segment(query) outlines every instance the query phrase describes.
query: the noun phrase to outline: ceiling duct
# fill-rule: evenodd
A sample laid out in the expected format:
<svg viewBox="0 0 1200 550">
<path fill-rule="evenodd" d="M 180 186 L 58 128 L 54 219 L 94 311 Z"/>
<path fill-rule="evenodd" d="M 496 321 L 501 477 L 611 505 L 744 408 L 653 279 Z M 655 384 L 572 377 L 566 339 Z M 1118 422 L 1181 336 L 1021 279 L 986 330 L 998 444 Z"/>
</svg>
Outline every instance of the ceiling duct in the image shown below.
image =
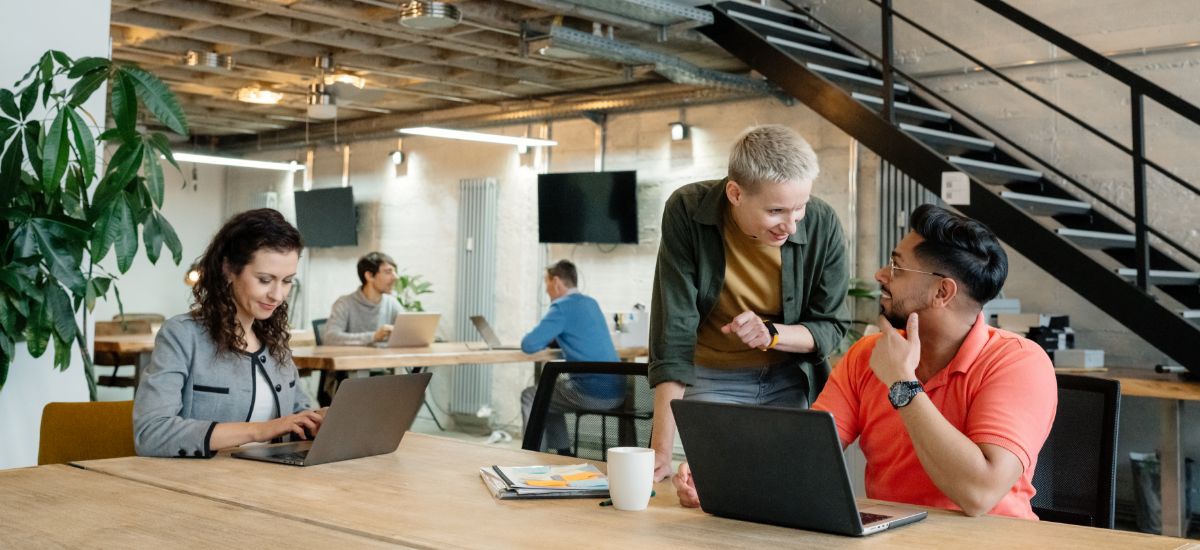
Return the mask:
<svg viewBox="0 0 1200 550">
<path fill-rule="evenodd" d="M 451 28 L 461 23 L 462 15 L 459 9 L 448 2 L 434 1 L 414 0 L 401 5 L 399 22 L 401 26 L 410 29 L 424 31 L 433 31 Z"/>
<path fill-rule="evenodd" d="M 677 57 L 647 50 L 614 40 L 560 26 L 552 26 L 549 35 L 556 47 L 566 48 L 626 65 L 643 65 L 652 64 L 657 72 L 667 79 L 677 83 L 743 91 L 775 96 L 787 101 L 785 96 L 777 88 L 766 81 L 699 67 Z"/>
<path fill-rule="evenodd" d="M 188 50 L 183 59 L 183 63 L 185 66 L 212 71 L 231 71 L 233 68 L 233 59 L 231 55 L 220 54 L 212 51 L 206 51 Z"/>
<path fill-rule="evenodd" d="M 698 24 L 712 24 L 714 19 L 712 13 L 703 9 L 686 5 L 674 0 L 571 0 L 572 4 L 584 6 L 616 15 L 656 25 L 673 25 L 694 20 Z"/>
</svg>

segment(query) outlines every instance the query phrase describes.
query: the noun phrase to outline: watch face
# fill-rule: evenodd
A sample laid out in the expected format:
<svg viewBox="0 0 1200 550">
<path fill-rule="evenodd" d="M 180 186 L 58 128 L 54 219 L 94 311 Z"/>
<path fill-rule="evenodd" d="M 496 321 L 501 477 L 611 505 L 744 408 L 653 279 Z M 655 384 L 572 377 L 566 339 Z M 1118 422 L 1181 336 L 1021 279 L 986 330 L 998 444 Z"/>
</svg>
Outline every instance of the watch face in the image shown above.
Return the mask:
<svg viewBox="0 0 1200 550">
<path fill-rule="evenodd" d="M 890 387 L 888 396 L 890 401 L 893 406 L 898 408 L 907 405 L 911 399 L 912 395 L 909 390 L 904 384 L 896 383 Z"/>
</svg>

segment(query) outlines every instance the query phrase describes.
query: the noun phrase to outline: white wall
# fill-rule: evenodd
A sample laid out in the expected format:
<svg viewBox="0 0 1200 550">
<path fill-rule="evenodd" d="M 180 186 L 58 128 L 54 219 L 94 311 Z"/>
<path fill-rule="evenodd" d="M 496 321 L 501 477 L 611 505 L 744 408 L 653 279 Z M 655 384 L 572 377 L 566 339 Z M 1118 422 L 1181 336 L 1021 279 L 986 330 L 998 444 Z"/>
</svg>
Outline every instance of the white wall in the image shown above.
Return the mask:
<svg viewBox="0 0 1200 550">
<path fill-rule="evenodd" d="M 9 87 L 34 64 L 45 50 L 57 49 L 72 57 L 99 56 L 107 57 L 109 52 L 108 27 L 110 11 L 110 0 L 50 0 L 41 2 L 6 2 L 0 22 L 0 86 Z M 82 401 L 88 398 L 81 359 L 76 355 L 68 369 L 62 373 L 52 369 L 52 350 L 39 359 L 30 358 L 21 346 L 0 397 L 0 469 L 36 465 L 38 438 L 42 409 L 46 403 L 54 401 Z M 85 107 L 98 120 L 105 120 L 104 92 L 97 92 Z"/>
</svg>

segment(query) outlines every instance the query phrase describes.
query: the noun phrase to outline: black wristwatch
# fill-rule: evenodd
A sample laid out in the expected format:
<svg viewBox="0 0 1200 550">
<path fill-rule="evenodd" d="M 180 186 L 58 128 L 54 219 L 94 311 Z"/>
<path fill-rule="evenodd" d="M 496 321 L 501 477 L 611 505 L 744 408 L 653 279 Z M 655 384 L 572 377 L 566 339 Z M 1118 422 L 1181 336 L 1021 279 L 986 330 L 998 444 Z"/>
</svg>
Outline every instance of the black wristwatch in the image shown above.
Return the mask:
<svg viewBox="0 0 1200 550">
<path fill-rule="evenodd" d="M 897 381 L 890 386 L 888 394 L 888 398 L 893 408 L 898 409 L 907 406 L 918 393 L 924 392 L 923 386 L 917 381 Z"/>
</svg>

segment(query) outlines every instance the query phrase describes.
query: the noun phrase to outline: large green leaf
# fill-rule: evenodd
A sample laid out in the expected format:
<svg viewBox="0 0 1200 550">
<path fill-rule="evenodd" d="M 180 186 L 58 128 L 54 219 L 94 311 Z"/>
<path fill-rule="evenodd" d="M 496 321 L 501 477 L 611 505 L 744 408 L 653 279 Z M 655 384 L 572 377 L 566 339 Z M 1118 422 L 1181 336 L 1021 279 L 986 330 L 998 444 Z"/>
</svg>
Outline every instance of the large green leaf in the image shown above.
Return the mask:
<svg viewBox="0 0 1200 550">
<path fill-rule="evenodd" d="M 39 121 L 32 120 L 26 122 L 22 137 L 29 166 L 34 167 L 41 167 L 41 162 L 40 145 L 42 133 L 42 127 Z"/>
<path fill-rule="evenodd" d="M 40 174 L 44 188 L 47 193 L 60 187 L 60 182 L 66 170 L 70 150 L 68 113 L 69 109 L 63 108 L 58 111 L 42 144 L 42 164 L 40 168 Z"/>
<path fill-rule="evenodd" d="M 29 270 L 22 268 L 17 264 L 10 264 L 0 269 L 0 283 L 19 294 L 29 295 L 33 295 L 36 291 L 33 277 Z"/>
<path fill-rule="evenodd" d="M 68 105 L 71 107 L 77 107 L 85 103 L 109 78 L 109 73 L 107 69 L 103 68 L 83 74 L 68 93 Z"/>
<path fill-rule="evenodd" d="M 86 74 L 101 71 L 107 71 L 111 66 L 111 60 L 101 57 L 87 57 L 76 60 L 67 74 L 70 79 L 77 79 Z"/>
<path fill-rule="evenodd" d="M 32 112 L 37 100 L 39 87 L 36 83 L 30 85 L 19 94 L 21 118 L 28 118 Z"/>
<path fill-rule="evenodd" d="M 98 298 L 105 297 L 112 283 L 112 279 L 107 277 L 95 277 L 88 282 L 87 293 L 85 299 L 86 306 L 90 312 L 94 309 L 95 303 Z"/>
<path fill-rule="evenodd" d="M 0 111 L 15 120 L 22 120 L 23 118 L 17 105 L 13 92 L 7 89 L 0 89 Z"/>
<path fill-rule="evenodd" d="M 153 214 L 158 220 L 158 224 L 159 228 L 162 232 L 167 248 L 172 252 L 172 257 L 173 261 L 176 265 L 180 264 L 182 257 L 182 244 L 176 232 L 171 224 L 159 212 Z"/>
<path fill-rule="evenodd" d="M 119 211 L 123 208 L 125 213 L 129 210 L 123 206 L 125 200 L 111 200 L 104 203 L 97 201 L 93 203 L 92 211 L 95 215 L 95 219 L 91 220 L 93 225 L 91 241 L 89 251 L 94 262 L 98 262 L 107 256 L 109 250 L 125 228 Z M 105 180 L 101 182 L 102 187 L 109 180 Z"/>
<path fill-rule="evenodd" d="M 23 160 L 22 149 L 18 138 L 11 143 L 0 158 L 0 205 L 7 205 L 12 197 L 16 195 L 19 187 Z"/>
<path fill-rule="evenodd" d="M 90 128 L 79 114 L 72 109 L 63 107 L 67 113 L 71 123 L 71 135 L 76 151 L 78 163 L 82 169 L 82 173 L 84 177 L 84 188 L 90 187 L 91 181 L 95 178 L 96 170 L 96 162 L 95 139 Z"/>
<path fill-rule="evenodd" d="M 149 147 L 143 146 L 143 172 L 145 179 L 146 188 L 155 207 L 161 208 L 163 203 L 164 195 L 164 187 L 162 166 L 159 161 L 159 154 L 154 147 Z"/>
<path fill-rule="evenodd" d="M 32 357 L 39 357 L 45 352 L 48 341 L 53 331 L 44 301 L 31 304 L 30 313 L 23 335 L 26 341 L 27 349 Z"/>
<path fill-rule="evenodd" d="M 153 75 L 135 66 L 125 65 L 118 69 L 118 73 L 133 80 L 137 96 L 156 118 L 177 134 L 186 136 L 188 132 L 188 126 L 185 115 L 177 100 L 164 83 Z"/>
<path fill-rule="evenodd" d="M 34 218 L 17 227 L 14 237 L 24 255 L 29 256 L 33 248 L 40 254 L 54 277 L 77 294 L 83 294 L 85 281 L 80 271 L 82 247 L 78 244 L 84 242 L 86 234 L 66 224 L 45 218 Z"/>
<path fill-rule="evenodd" d="M 71 305 L 71 301 L 60 285 L 50 284 L 47 289 L 47 305 L 53 325 L 53 329 L 58 338 L 66 342 L 72 342 L 75 338 L 77 328 L 75 321 L 74 311 Z"/>
<path fill-rule="evenodd" d="M 71 341 L 64 341 L 60 339 L 57 333 L 53 333 L 54 353 L 54 367 L 60 371 L 64 371 L 68 369 L 70 365 L 73 350 Z"/>
<path fill-rule="evenodd" d="M 112 81 L 111 100 L 112 114 L 116 127 L 122 138 L 128 141 L 136 138 L 137 131 L 136 126 L 137 107 L 136 94 L 133 81 L 124 73 L 118 72 Z"/>
<path fill-rule="evenodd" d="M 166 160 L 178 170 L 181 170 L 174 157 L 171 146 L 167 138 L 164 134 L 156 132 L 151 135 L 146 141 L 156 150 L 166 158 Z"/>
<path fill-rule="evenodd" d="M 124 143 L 119 147 L 110 160 L 107 169 L 107 173 L 112 175 L 113 183 L 119 189 L 123 190 L 136 175 L 142 161 L 143 155 L 142 151 L 144 146 L 140 139 Z"/>
<path fill-rule="evenodd" d="M 143 241 L 146 248 L 146 253 L 148 258 L 152 264 L 156 264 L 160 254 L 162 246 L 164 242 L 164 237 L 159 225 L 157 213 L 151 212 L 151 215 L 146 218 L 142 229 Z"/>
<path fill-rule="evenodd" d="M 58 50 L 52 50 L 48 53 L 50 53 L 54 60 L 64 67 L 70 67 L 73 63 L 72 59 L 63 52 Z"/>
<path fill-rule="evenodd" d="M 119 232 L 114 242 L 114 246 L 117 256 L 118 269 L 122 273 L 126 273 L 131 266 L 138 249 L 137 228 L 133 221 L 131 208 L 127 200 L 119 199 L 113 202 L 113 214 L 115 218 L 114 222 L 119 228 Z"/>
</svg>

